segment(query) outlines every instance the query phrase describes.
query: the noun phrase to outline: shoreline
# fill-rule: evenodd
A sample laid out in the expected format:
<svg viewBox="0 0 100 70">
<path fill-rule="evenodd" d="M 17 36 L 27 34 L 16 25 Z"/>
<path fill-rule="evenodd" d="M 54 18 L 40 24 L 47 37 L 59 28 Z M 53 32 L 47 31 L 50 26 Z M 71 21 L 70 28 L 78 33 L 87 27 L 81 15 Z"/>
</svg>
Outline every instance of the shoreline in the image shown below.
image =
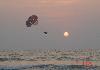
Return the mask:
<svg viewBox="0 0 100 70">
<path fill-rule="evenodd" d="M 84 63 L 81 61 L 76 61 L 78 62 L 74 61 L 69 60 L 71 61 L 59 61 L 53 60 L 51 61 L 8 61 L 0 62 L 0 66 L 19 66 L 23 65 L 21 66 L 26 65 L 43 65 L 48 64 L 61 65 L 82 65 Z M 92 61 L 93 65 L 96 66 L 94 65 L 99 66 L 100 66 L 100 61 Z"/>
</svg>

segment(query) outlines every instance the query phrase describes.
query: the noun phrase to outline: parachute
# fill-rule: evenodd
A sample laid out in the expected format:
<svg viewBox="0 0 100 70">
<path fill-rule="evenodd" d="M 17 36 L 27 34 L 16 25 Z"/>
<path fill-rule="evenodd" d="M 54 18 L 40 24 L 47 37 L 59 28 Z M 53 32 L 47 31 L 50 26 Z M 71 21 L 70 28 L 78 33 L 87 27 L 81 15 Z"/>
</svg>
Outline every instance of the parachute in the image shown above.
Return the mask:
<svg viewBox="0 0 100 70">
<path fill-rule="evenodd" d="M 37 15 L 33 15 L 29 17 L 26 21 L 26 27 L 31 27 L 33 25 L 38 25 L 38 16 Z M 40 34 L 40 38 L 43 39 L 47 39 L 47 36 L 48 32 L 43 32 L 41 33 Z M 40 26 L 38 30 L 41 30 Z M 36 28 L 35 27 L 35 29 L 36 29 Z"/>
<path fill-rule="evenodd" d="M 48 38 L 48 32 L 44 32 L 40 34 L 40 38 L 45 40 L 46 39 Z"/>
<path fill-rule="evenodd" d="M 35 25 L 39 24 L 38 23 L 38 17 L 35 15 L 30 16 L 27 20 L 26 23 L 27 28 L 28 27 L 31 27 L 32 24 Z"/>
</svg>

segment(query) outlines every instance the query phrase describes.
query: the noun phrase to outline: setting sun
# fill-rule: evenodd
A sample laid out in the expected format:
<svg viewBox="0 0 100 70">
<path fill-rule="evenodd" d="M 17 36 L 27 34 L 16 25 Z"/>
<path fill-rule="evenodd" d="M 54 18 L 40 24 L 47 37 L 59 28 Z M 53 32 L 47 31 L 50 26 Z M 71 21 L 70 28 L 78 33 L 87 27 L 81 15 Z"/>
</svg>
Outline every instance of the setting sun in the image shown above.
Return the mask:
<svg viewBox="0 0 100 70">
<path fill-rule="evenodd" d="M 64 37 L 68 37 L 69 35 L 69 33 L 68 32 L 64 32 Z"/>
</svg>

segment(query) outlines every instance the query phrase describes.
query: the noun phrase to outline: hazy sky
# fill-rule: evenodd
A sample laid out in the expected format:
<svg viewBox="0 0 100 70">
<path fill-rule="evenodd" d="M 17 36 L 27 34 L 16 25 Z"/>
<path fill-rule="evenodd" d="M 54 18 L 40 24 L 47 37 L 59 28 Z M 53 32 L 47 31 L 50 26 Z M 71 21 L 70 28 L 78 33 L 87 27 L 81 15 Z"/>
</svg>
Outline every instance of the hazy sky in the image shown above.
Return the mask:
<svg viewBox="0 0 100 70">
<path fill-rule="evenodd" d="M 22 49 L 43 48 L 64 48 L 68 49 L 73 48 L 99 48 L 100 46 L 100 0 L 0 0 L 0 49 L 7 49 L 11 48 Z M 36 14 L 39 18 L 39 24 L 36 26 L 32 26 L 31 28 L 27 28 L 25 24 L 25 22 L 29 16 L 34 15 L 32 14 Z M 41 39 L 40 37 L 42 32 L 43 32 L 46 31 L 48 32 L 48 39 Z M 70 36 L 66 38 L 63 35 L 63 34 L 66 30 L 67 31 L 70 33 Z"/>
</svg>

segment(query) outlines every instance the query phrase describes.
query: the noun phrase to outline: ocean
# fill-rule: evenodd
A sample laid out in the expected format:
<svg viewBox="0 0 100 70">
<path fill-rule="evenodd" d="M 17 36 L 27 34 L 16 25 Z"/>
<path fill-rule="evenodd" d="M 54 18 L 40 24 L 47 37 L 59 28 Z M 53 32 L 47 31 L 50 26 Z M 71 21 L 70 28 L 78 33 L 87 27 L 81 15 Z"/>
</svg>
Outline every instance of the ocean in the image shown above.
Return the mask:
<svg viewBox="0 0 100 70">
<path fill-rule="evenodd" d="M 100 67 L 96 66 L 97 67 L 91 67 L 87 68 L 81 65 L 57 65 L 50 64 L 46 65 L 35 65 L 31 66 L 33 65 L 21 66 L 17 67 L 19 66 L 15 67 L 12 67 L 2 66 L 1 65 L 0 70 L 100 70 Z"/>
</svg>

